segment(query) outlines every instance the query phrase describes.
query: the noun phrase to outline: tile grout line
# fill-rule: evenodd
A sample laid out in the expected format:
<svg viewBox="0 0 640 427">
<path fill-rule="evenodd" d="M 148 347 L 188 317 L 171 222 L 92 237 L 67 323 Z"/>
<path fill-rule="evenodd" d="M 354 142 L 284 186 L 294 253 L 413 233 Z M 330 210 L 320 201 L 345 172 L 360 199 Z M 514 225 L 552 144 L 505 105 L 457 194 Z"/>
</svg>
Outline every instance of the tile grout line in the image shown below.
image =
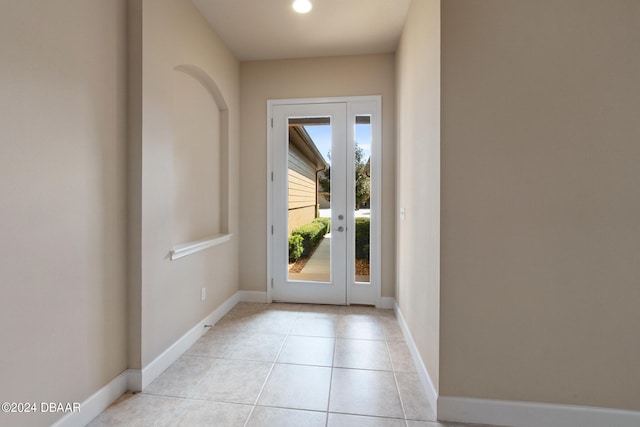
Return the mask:
<svg viewBox="0 0 640 427">
<path fill-rule="evenodd" d="M 198 387 L 207 377 L 212 371 L 218 360 L 221 360 L 223 355 L 227 351 L 228 341 L 225 340 L 219 356 L 193 355 L 188 355 L 183 353 L 180 357 L 186 357 L 207 359 L 211 360 L 211 365 L 204 375 L 201 378 L 184 397 L 178 396 L 172 396 L 164 394 L 145 393 L 144 390 L 139 393 L 151 396 L 174 398 L 183 400 L 173 412 L 177 415 L 179 409 L 184 406 L 187 402 L 198 401 L 244 405 L 244 404 L 232 402 L 212 401 L 205 399 L 197 399 L 193 397 L 193 395 Z M 237 338 L 238 332 L 236 330 L 234 334 L 229 334 L 229 337 Z M 174 365 L 172 364 L 167 370 Z M 245 423 L 248 421 L 248 417 Z M 250 416 L 252 411 L 251 411 L 249 415 Z"/>
<path fill-rule="evenodd" d="M 227 352 L 231 342 L 240 335 L 251 332 L 247 329 L 235 330 L 234 333 L 229 333 L 222 345 L 218 356 L 202 355 L 198 354 L 192 355 L 183 354 L 190 359 L 209 359 L 212 363 L 204 375 L 190 390 L 185 397 L 171 396 L 164 394 L 140 393 L 152 396 L 174 398 L 183 400 L 175 411 L 190 401 L 197 401 L 212 402 L 251 407 L 242 426 L 246 427 L 253 414 L 277 364 L 309 366 L 322 366 L 320 365 L 309 365 L 302 363 L 281 363 L 277 361 L 282 354 L 284 347 L 290 337 L 321 338 L 331 338 L 333 342 L 332 360 L 330 367 L 330 380 L 326 410 L 314 410 L 310 409 L 304 410 L 325 414 L 325 427 L 329 427 L 329 422 L 331 395 L 333 391 L 333 376 L 337 368 L 336 364 L 338 332 L 335 322 L 339 319 L 334 318 L 333 313 L 317 312 L 332 315 L 334 329 L 332 337 L 311 336 L 306 333 L 302 335 L 292 335 L 298 321 L 307 317 L 297 310 L 290 310 L 295 312 L 293 320 L 284 334 L 280 333 L 260 332 L 260 334 L 279 335 L 284 337 L 277 351 L 257 396 L 252 404 L 247 403 L 230 402 L 193 398 L 195 391 L 221 360 L 242 360 L 232 358 L 226 359 L 222 356 Z M 382 323 L 388 319 L 376 314 L 375 323 L 379 325 L 382 333 L 382 340 L 371 338 L 339 338 L 343 340 L 366 341 L 384 341 L 396 388 L 402 409 L 405 427 L 409 426 L 404 400 L 401 393 L 395 365 L 391 356 L 390 341 L 395 341 L 386 335 Z M 335 413 L 342 413 L 347 415 L 394 419 L 399 420 L 398 418 L 378 415 L 366 415 L 339 411 Z M 359 370 L 377 372 L 384 372 L 386 369 L 364 369 L 359 367 L 344 368 L 342 369 L 353 370 Z M 251 317 L 267 310 L 260 310 L 248 315 Z M 277 408 L 279 406 L 259 405 L 268 408 Z M 281 409 L 295 410 L 282 405 Z M 397 322 L 396 317 L 392 320 Z"/>
<path fill-rule="evenodd" d="M 247 424 L 253 413 L 258 399 L 264 388 L 273 368 L 274 364 L 273 362 L 272 365 L 259 392 L 257 397 L 248 414 L 242 427 L 246 427 Z M 247 331 L 246 326 L 240 330 L 240 334 Z M 250 314 L 251 317 L 257 314 L 259 312 L 257 311 Z M 221 357 L 227 352 L 227 348 L 221 353 Z M 237 332 L 232 336 L 237 339 L 238 334 Z M 258 311 L 263 313 L 264 308 Z"/>
<path fill-rule="evenodd" d="M 249 414 L 243 426 L 246 427 L 253 413 L 271 375 L 274 369 L 278 359 L 287 340 L 293 327 L 297 320 L 297 314 L 295 319 L 292 323 L 287 332 L 283 341 L 275 357 L 271 367 L 256 398 Z"/>
<path fill-rule="evenodd" d="M 186 399 L 193 399 L 192 397 L 198 387 L 211 372 L 220 359 L 222 359 L 222 355 L 226 352 L 228 344 L 228 340 L 225 340 L 221 346 L 222 348 L 220 351 L 219 356 L 193 356 L 196 357 L 201 357 L 211 359 L 211 365 L 207 371 L 198 382 L 194 385 L 185 398 Z M 209 332 L 213 332 L 213 328 L 209 331 Z M 234 333 L 233 337 L 235 338 L 236 336 Z M 203 337 L 201 336 L 198 341 Z"/>
<path fill-rule="evenodd" d="M 327 402 L 327 408 L 325 422 L 325 427 L 328 427 L 329 419 L 329 413 L 330 407 L 331 397 L 333 382 L 333 378 L 335 361 L 337 345 L 338 336 L 336 324 L 334 323 L 333 351 L 331 365 L 330 380 L 328 397 Z"/>
<path fill-rule="evenodd" d="M 389 343 L 385 335 L 385 346 L 386 346 L 390 361 L 395 384 L 398 395 L 403 413 L 405 426 L 409 427 L 408 426 L 408 421 L 403 398 L 401 393 L 397 378 L 396 371 L 391 354 Z"/>
</svg>

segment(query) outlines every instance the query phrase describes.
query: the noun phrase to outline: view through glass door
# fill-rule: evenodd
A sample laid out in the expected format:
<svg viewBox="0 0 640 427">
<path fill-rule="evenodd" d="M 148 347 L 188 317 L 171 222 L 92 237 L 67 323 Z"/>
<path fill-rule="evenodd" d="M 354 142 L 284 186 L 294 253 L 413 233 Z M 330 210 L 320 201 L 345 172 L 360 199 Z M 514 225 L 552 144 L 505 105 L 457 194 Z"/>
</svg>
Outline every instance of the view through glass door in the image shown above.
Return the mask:
<svg viewBox="0 0 640 427">
<path fill-rule="evenodd" d="M 283 301 L 338 304 L 357 303 L 375 304 L 380 291 L 372 279 L 376 271 L 372 261 L 376 259 L 377 250 L 375 206 L 377 188 L 372 183 L 373 124 L 371 111 L 361 108 L 370 104 L 350 104 L 346 102 L 324 102 L 311 104 L 297 103 L 271 106 L 272 127 L 270 136 L 272 164 L 272 278 L 271 299 Z"/>
</svg>

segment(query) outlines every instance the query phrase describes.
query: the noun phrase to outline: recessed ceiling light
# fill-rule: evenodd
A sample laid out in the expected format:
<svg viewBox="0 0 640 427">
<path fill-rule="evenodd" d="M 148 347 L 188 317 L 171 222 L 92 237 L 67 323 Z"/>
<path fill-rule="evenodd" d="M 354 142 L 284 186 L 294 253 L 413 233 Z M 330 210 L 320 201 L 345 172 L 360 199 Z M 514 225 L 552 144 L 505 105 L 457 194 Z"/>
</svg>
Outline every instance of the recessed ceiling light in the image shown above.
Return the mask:
<svg viewBox="0 0 640 427">
<path fill-rule="evenodd" d="M 312 9 L 312 5 L 310 1 L 308 0 L 295 0 L 292 6 L 295 11 L 302 14 L 307 13 Z"/>
</svg>

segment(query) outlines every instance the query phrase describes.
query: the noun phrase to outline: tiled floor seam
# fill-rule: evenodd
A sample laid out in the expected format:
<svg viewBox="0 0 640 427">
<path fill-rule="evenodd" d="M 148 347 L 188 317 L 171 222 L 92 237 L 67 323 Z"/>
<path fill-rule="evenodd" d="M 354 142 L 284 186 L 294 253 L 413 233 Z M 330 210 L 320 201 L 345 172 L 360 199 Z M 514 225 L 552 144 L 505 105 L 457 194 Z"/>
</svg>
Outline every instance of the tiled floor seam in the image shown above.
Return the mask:
<svg viewBox="0 0 640 427">
<path fill-rule="evenodd" d="M 289 330 L 285 336 L 276 355 L 269 371 L 253 404 L 249 414 L 246 420 L 245 419 L 244 427 L 246 427 L 248 423 L 251 418 L 259 400 L 274 369 L 281 352 L 286 342 L 288 336 L 295 323 L 295 320 L 290 327 Z"/>
<path fill-rule="evenodd" d="M 215 361 L 212 361 L 212 364 L 208 371 L 202 377 L 192 388 L 187 395 L 185 399 L 198 400 L 202 400 L 200 399 L 194 399 L 192 396 L 198 388 L 198 387 L 207 377 L 211 372 L 215 364 Z M 203 356 L 201 357 L 205 357 L 209 359 L 218 359 L 220 358 L 214 357 L 209 357 Z"/>
<path fill-rule="evenodd" d="M 255 402 L 252 406 L 251 404 L 251 409 L 243 425 L 245 427 L 246 427 L 256 407 L 256 406 Z M 273 363 L 271 369 L 264 382 L 261 389 L 256 398 L 256 403 L 259 398 L 261 393 L 264 388 L 275 363 Z"/>
<path fill-rule="evenodd" d="M 327 401 L 327 414 L 325 422 L 325 427 L 328 427 L 329 421 L 329 415 L 331 400 L 332 389 L 335 364 L 336 353 L 337 347 L 337 331 L 338 330 L 334 329 L 333 346 L 333 352 L 331 364 L 329 391 Z"/>
<path fill-rule="evenodd" d="M 392 371 L 396 388 L 399 398 L 402 410 L 404 416 L 404 420 L 405 426 L 409 427 L 408 426 L 408 420 L 403 397 L 400 391 L 400 389 L 395 369 L 393 365 L 393 362 L 391 358 L 391 354 L 388 342 L 385 338 L 385 343 L 392 367 Z"/>
<path fill-rule="evenodd" d="M 326 315 L 333 320 L 334 326 L 340 321 L 349 321 L 352 315 L 354 315 L 354 320 L 358 323 L 357 319 L 360 315 L 367 316 L 369 320 L 376 323 L 381 329 L 383 338 L 375 338 L 358 336 L 350 337 L 353 333 L 349 330 L 341 330 L 334 327 L 334 332 L 331 337 L 322 335 L 315 335 L 313 331 L 305 331 L 302 334 L 296 327 L 297 322 L 303 319 L 310 317 L 308 313 L 315 313 L 315 311 L 300 311 L 292 309 L 296 307 L 284 305 L 280 307 L 274 304 L 273 309 L 274 317 L 277 323 L 273 324 L 268 323 L 271 316 L 270 309 L 252 310 L 247 310 L 247 313 L 239 312 L 235 320 L 243 322 L 245 318 L 249 320 L 254 317 L 259 317 L 261 313 L 267 312 L 267 324 L 256 324 L 259 328 L 269 330 L 258 333 L 262 335 L 280 335 L 284 337 L 278 348 L 273 345 L 272 350 L 278 349 L 274 358 L 270 361 L 264 358 L 262 374 L 267 373 L 262 383 L 256 382 L 260 387 L 252 404 L 249 400 L 245 403 L 221 400 L 217 397 L 211 396 L 212 400 L 205 397 L 195 398 L 196 392 L 205 380 L 211 375 L 215 368 L 216 364 L 223 360 L 231 360 L 241 361 L 246 360 L 243 358 L 239 359 L 235 358 L 229 353 L 229 358 L 224 357 L 227 351 L 225 348 L 219 355 L 213 356 L 201 354 L 184 355 L 192 359 L 197 358 L 211 360 L 211 365 L 203 376 L 199 378 L 195 377 L 195 383 L 183 388 L 185 393 L 181 396 L 174 396 L 172 391 L 165 391 L 153 393 L 142 392 L 143 394 L 163 398 L 174 398 L 180 400 L 179 409 L 191 402 L 204 402 L 230 404 L 246 407 L 247 415 L 237 420 L 245 427 L 252 424 L 256 421 L 261 422 L 260 419 L 251 420 L 254 415 L 259 415 L 255 412 L 257 408 L 269 408 L 288 411 L 303 411 L 312 412 L 318 414 L 324 414 L 324 426 L 329 427 L 332 413 L 333 414 L 334 422 L 338 421 L 337 415 L 344 415 L 360 417 L 371 417 L 379 420 L 397 420 L 396 423 L 400 424 L 400 422 L 407 427 L 414 417 L 410 421 L 406 412 L 412 408 L 406 407 L 407 403 L 410 407 L 412 401 L 406 402 L 407 397 L 402 395 L 400 384 L 405 378 L 399 376 L 406 364 L 403 358 L 398 366 L 393 361 L 390 341 L 403 341 L 398 339 L 392 339 L 396 336 L 392 327 L 388 336 L 382 324 L 392 319 L 385 313 L 377 313 L 359 310 L 350 311 L 342 308 L 336 309 L 337 313 L 327 310 L 327 312 L 318 311 L 319 314 Z M 372 415 L 367 408 L 363 412 L 353 413 L 352 408 L 341 408 L 348 411 L 345 411 L 334 405 L 334 411 L 331 411 L 332 405 L 332 394 L 335 394 L 337 385 L 334 381 L 334 377 L 339 368 L 340 372 L 347 371 L 385 372 L 392 373 L 393 377 L 393 382 L 389 381 L 389 385 L 394 384 L 388 390 L 395 388 L 399 404 L 395 414 L 391 415 Z M 280 403 L 275 405 L 265 401 L 259 404 L 261 398 L 265 396 L 273 374 L 278 368 L 277 364 L 284 365 L 291 365 L 321 367 L 329 367 L 329 380 L 327 395 L 327 400 L 325 410 L 321 409 L 322 405 L 314 409 L 308 409 L 296 408 L 292 406 L 287 402 Z M 337 343 L 339 339 L 358 341 L 384 341 L 384 351 L 381 349 L 375 351 L 380 354 L 385 353 L 388 360 L 389 369 L 384 363 L 384 368 L 379 368 L 380 364 L 358 363 L 351 363 L 351 367 L 344 367 L 340 368 L 336 364 L 339 358 Z M 310 338 L 331 338 L 333 341 L 333 348 L 331 354 L 331 360 L 330 367 L 323 364 L 328 362 L 328 358 L 313 359 L 313 362 L 308 362 L 304 359 L 299 363 L 295 363 L 295 360 L 283 356 L 289 340 L 291 336 Z M 239 329 L 234 332 L 229 334 L 230 341 L 245 333 L 250 332 L 246 329 Z M 293 321 L 287 326 L 288 321 L 287 317 L 277 311 L 288 312 L 296 312 L 293 317 Z M 229 318 L 225 325 L 233 326 L 234 318 Z M 292 360 L 293 362 L 279 362 L 281 357 L 285 360 Z M 370 333 L 370 330 L 365 328 L 365 335 Z M 281 314 L 283 318 L 284 322 L 279 321 Z M 320 364 L 316 364 L 315 360 L 321 360 Z M 347 336 L 338 337 L 339 334 L 345 335 L 345 331 Z M 227 347 L 229 344 L 225 342 L 223 347 Z M 376 315 L 375 320 L 371 314 Z M 364 369 L 360 366 L 368 366 Z M 392 379 L 387 375 L 388 380 Z M 176 392 L 177 395 L 183 392 Z M 286 326 L 282 329 L 280 326 Z M 267 369 L 267 364 L 270 364 Z"/>
</svg>

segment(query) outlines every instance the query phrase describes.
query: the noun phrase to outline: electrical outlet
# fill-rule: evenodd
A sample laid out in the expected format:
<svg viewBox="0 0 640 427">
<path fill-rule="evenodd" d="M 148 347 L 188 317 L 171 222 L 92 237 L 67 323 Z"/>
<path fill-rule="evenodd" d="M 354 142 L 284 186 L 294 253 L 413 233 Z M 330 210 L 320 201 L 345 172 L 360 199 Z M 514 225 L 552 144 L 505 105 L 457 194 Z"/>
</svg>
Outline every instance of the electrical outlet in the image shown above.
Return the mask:
<svg viewBox="0 0 640 427">
<path fill-rule="evenodd" d="M 205 301 L 206 299 L 206 288 L 203 287 L 201 290 L 201 301 Z"/>
</svg>

